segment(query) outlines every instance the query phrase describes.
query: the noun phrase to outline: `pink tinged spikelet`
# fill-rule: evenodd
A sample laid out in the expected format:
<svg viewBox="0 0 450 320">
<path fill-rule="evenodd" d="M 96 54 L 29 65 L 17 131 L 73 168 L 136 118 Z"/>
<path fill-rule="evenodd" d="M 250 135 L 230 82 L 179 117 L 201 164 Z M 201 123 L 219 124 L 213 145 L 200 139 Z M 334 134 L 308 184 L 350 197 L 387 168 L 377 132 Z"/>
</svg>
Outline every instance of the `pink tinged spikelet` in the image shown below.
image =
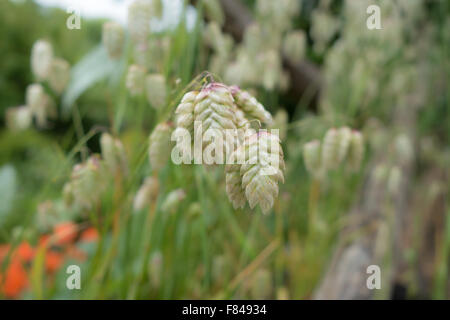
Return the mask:
<svg viewBox="0 0 450 320">
<path fill-rule="evenodd" d="M 175 134 L 178 137 L 187 137 L 186 141 L 183 140 L 177 141 L 177 147 L 180 151 L 187 161 L 191 161 L 193 156 L 191 152 L 192 141 L 194 134 L 194 121 L 195 117 L 194 114 L 195 102 L 196 98 L 199 93 L 198 91 L 192 91 L 185 94 L 182 99 L 180 103 L 177 107 L 175 113 L 176 117 L 175 121 L 176 125 Z M 190 135 L 190 140 L 185 131 L 186 129 Z"/>
<path fill-rule="evenodd" d="M 237 110 L 232 96 L 228 87 L 219 83 L 211 83 L 204 87 L 197 95 L 194 102 L 194 124 L 201 125 L 201 131 L 202 150 L 210 150 L 216 147 L 223 149 L 223 142 L 219 147 L 218 143 L 214 143 L 210 136 L 211 134 L 220 136 L 226 129 L 237 129 L 236 109 Z"/>
<path fill-rule="evenodd" d="M 122 54 L 124 43 L 125 38 L 123 29 L 121 25 L 115 22 L 108 22 L 103 25 L 102 36 L 102 40 L 110 58 L 113 59 L 118 59 Z"/>
<path fill-rule="evenodd" d="M 175 112 L 176 116 L 176 126 L 182 128 L 186 129 L 192 133 L 194 129 L 194 113 L 195 101 L 197 96 L 199 92 L 197 91 L 192 91 L 185 94 L 182 99 Z"/>
<path fill-rule="evenodd" d="M 265 109 L 263 105 L 256 100 L 256 98 L 246 91 L 241 90 L 238 86 L 232 86 L 230 89 L 233 96 L 235 100 L 237 106 L 252 118 L 257 119 L 263 123 L 269 125 L 271 124 L 273 120 L 271 114 Z"/>
</svg>

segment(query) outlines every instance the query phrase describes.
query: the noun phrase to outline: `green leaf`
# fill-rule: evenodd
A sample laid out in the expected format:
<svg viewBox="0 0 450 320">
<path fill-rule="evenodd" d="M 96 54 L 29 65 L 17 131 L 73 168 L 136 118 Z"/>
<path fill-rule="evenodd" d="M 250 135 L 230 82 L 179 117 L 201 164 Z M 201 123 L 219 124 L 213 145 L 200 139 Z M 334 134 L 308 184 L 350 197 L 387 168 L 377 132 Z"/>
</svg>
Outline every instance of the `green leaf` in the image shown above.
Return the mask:
<svg viewBox="0 0 450 320">
<path fill-rule="evenodd" d="M 40 246 L 37 252 L 33 261 L 31 272 L 31 285 L 32 289 L 35 299 L 43 299 L 43 290 L 44 292 L 43 282 L 44 268 L 46 248 L 45 246 Z"/>
<path fill-rule="evenodd" d="M 103 79 L 113 74 L 115 70 L 119 68 L 120 61 L 115 61 L 110 59 L 105 49 L 102 45 L 99 45 L 74 66 L 71 73 L 71 80 L 62 98 L 62 112 L 64 117 L 68 116 L 73 105 L 76 101 L 84 92 Z"/>
<path fill-rule="evenodd" d="M 5 165 L 0 168 L 0 226 L 4 220 L 5 222 L 5 217 L 11 210 L 13 205 L 13 201 L 17 190 L 17 175 L 15 170 L 12 165 Z"/>
</svg>

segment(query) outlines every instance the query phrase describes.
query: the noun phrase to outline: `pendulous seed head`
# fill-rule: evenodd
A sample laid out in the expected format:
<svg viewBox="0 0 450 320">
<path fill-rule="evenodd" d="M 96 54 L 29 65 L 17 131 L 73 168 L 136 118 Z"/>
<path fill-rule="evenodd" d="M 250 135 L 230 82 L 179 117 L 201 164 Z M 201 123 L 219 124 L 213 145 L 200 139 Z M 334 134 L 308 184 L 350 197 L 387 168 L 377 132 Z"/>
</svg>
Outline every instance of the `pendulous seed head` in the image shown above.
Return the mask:
<svg viewBox="0 0 450 320">
<path fill-rule="evenodd" d="M 131 65 L 128 70 L 126 78 L 126 86 L 129 91 L 131 95 L 136 96 L 142 94 L 144 90 L 145 80 L 146 74 L 146 70 L 144 67 L 134 64 L 136 65 Z"/>
<path fill-rule="evenodd" d="M 43 128 L 47 126 L 47 122 L 48 118 L 52 118 L 56 117 L 56 110 L 52 100 L 49 95 L 45 92 L 44 87 L 40 84 L 32 84 L 27 87 L 26 94 L 26 104 L 29 108 L 31 113 L 36 119 L 38 127 Z"/>
<path fill-rule="evenodd" d="M 236 129 L 236 121 L 234 100 L 228 87 L 220 83 L 210 83 L 202 89 L 196 97 L 195 102 L 194 113 L 195 121 L 202 121 L 203 131 L 205 131 L 210 128 L 225 129 Z"/>
<path fill-rule="evenodd" d="M 240 174 L 240 166 L 236 164 L 237 165 L 226 165 L 226 192 L 229 200 L 232 204 L 234 209 L 243 208 L 245 207 L 246 200 L 244 188 L 243 190 L 242 185 L 242 178 Z"/>
<path fill-rule="evenodd" d="M 273 120 L 271 114 L 266 110 L 262 104 L 257 101 L 255 97 L 252 96 L 249 92 L 241 90 L 238 86 L 232 86 L 230 89 L 233 96 L 235 100 L 237 106 L 247 114 L 251 118 L 257 119 L 263 123 L 269 125 L 271 124 Z"/>
<path fill-rule="evenodd" d="M 122 54 L 124 43 L 125 37 L 123 27 L 119 24 L 115 22 L 108 22 L 103 24 L 102 35 L 102 40 L 110 58 L 113 59 L 118 59 Z"/>
<path fill-rule="evenodd" d="M 178 209 L 181 202 L 185 199 L 186 195 L 185 191 L 181 189 L 177 189 L 175 190 L 170 192 L 166 197 L 161 206 L 161 210 L 164 212 L 169 213 L 175 213 Z"/>
<path fill-rule="evenodd" d="M 353 171 L 357 171 L 360 169 L 364 154 L 364 145 L 363 138 L 362 134 L 358 131 L 353 130 L 351 133 L 351 137 L 350 142 L 348 153 L 347 162 L 348 167 Z"/>
<path fill-rule="evenodd" d="M 71 178 L 64 187 L 64 196 L 68 205 L 75 204 L 86 209 L 92 209 L 100 199 L 103 192 L 107 186 L 106 179 L 108 176 L 104 170 L 104 163 L 98 155 L 92 155 L 86 162 L 75 165 L 72 171 Z"/>
<path fill-rule="evenodd" d="M 334 128 L 330 128 L 326 133 L 323 141 L 322 154 L 322 162 L 323 166 L 326 170 L 331 169 L 335 169 L 340 165 L 339 160 L 340 140 L 339 131 Z"/>
<path fill-rule="evenodd" d="M 11 130 L 17 131 L 26 130 L 31 126 L 32 122 L 32 114 L 30 108 L 27 106 L 22 106 L 18 107 L 14 107 L 6 109 L 6 114 L 5 119 L 7 128 Z"/>
<path fill-rule="evenodd" d="M 31 59 L 31 68 L 33 73 L 38 80 L 46 80 L 49 74 L 51 66 L 53 59 L 53 50 L 52 45 L 48 42 L 44 40 L 39 40 L 34 43 L 32 48 Z"/>
<path fill-rule="evenodd" d="M 321 159 L 321 144 L 319 140 L 314 140 L 309 142 L 304 145 L 304 149 L 303 151 L 305 167 L 309 173 L 316 177 L 318 177 L 323 173 Z"/>
<path fill-rule="evenodd" d="M 122 143 L 119 139 L 113 138 L 109 133 L 103 133 L 100 139 L 100 142 L 102 153 L 103 158 L 107 166 L 113 174 L 118 173 L 124 176 L 128 175 L 128 163 L 125 150 Z"/>
<path fill-rule="evenodd" d="M 283 52 L 288 59 L 293 63 L 299 64 L 305 56 L 306 39 L 305 35 L 303 31 L 293 31 L 288 33 L 285 37 L 283 41 Z"/>
<path fill-rule="evenodd" d="M 341 163 L 346 158 L 350 144 L 352 133 L 351 129 L 347 127 L 343 127 L 338 130 L 339 138 L 339 139 L 338 162 Z"/>
<path fill-rule="evenodd" d="M 149 160 L 153 171 L 158 171 L 162 169 L 168 161 L 171 151 L 171 140 L 172 126 L 168 123 L 161 123 L 156 126 L 149 139 Z"/>
<path fill-rule="evenodd" d="M 45 92 L 43 86 L 39 84 L 32 84 L 27 87 L 26 94 L 26 103 L 29 108 L 33 111 L 43 108 L 45 104 Z"/>
<path fill-rule="evenodd" d="M 180 103 L 177 107 L 175 112 L 176 116 L 176 127 L 178 127 L 186 129 L 192 133 L 194 130 L 194 113 L 195 101 L 197 96 L 199 92 L 197 91 L 190 91 L 184 95 Z"/>
<path fill-rule="evenodd" d="M 236 181 L 230 179 L 227 186 L 227 194 L 235 206 L 242 204 L 240 199 L 241 194 L 237 192 L 243 192 L 252 210 L 258 203 L 264 213 L 268 213 L 273 206 L 275 198 L 278 196 L 278 184 L 280 181 L 284 183 L 284 174 L 285 166 L 283 153 L 278 136 L 263 131 L 258 133 L 253 134 L 245 138 L 245 142 L 236 151 L 237 164 L 228 164 L 226 168 L 228 174 L 234 174 L 234 179 L 238 179 L 235 173 L 239 168 L 239 174 L 242 181 L 241 190 L 235 188 Z M 239 164 L 240 157 L 244 160 L 242 164 Z"/>
<path fill-rule="evenodd" d="M 128 9 L 128 30 L 132 39 L 136 43 L 147 43 L 150 32 L 150 20 L 152 16 L 152 0 L 134 0 L 130 5 Z"/>
<path fill-rule="evenodd" d="M 52 61 L 48 78 L 49 84 L 53 91 L 57 93 L 57 94 L 61 94 L 64 90 L 69 82 L 70 78 L 70 67 L 69 63 L 65 60 L 60 58 L 56 58 Z"/>
<path fill-rule="evenodd" d="M 155 203 L 159 193 L 159 182 L 157 178 L 153 177 L 147 177 L 144 182 L 138 191 L 134 199 L 133 204 L 134 211 L 138 211 L 143 209 L 151 203 Z"/>
<path fill-rule="evenodd" d="M 166 103 L 167 91 L 166 85 L 166 81 L 165 77 L 161 74 L 151 74 L 146 77 L 145 81 L 145 85 L 147 98 L 151 106 L 156 109 L 160 109 L 164 107 Z"/>
<path fill-rule="evenodd" d="M 226 148 L 223 139 L 225 130 L 229 129 L 233 130 L 237 129 L 238 121 L 236 113 L 237 109 L 230 91 L 228 87 L 220 83 L 210 83 L 203 88 L 195 97 L 193 115 L 194 125 L 201 125 L 201 130 L 197 131 L 197 134 L 201 134 L 202 146 L 202 151 L 209 154 L 205 162 L 211 164 L 221 162 L 223 157 L 219 150 L 216 155 L 216 150 Z M 222 137 L 222 141 L 216 141 L 216 137 Z M 212 154 L 214 151 L 214 157 Z"/>
</svg>

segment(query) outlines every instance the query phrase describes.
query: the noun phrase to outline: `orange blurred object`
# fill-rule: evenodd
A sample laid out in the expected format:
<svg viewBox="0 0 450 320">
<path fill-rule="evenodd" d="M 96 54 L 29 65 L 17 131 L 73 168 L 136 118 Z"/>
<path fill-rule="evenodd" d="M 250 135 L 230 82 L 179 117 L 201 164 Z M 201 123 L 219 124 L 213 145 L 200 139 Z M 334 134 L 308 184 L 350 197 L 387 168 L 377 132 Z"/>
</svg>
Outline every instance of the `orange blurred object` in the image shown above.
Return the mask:
<svg viewBox="0 0 450 320">
<path fill-rule="evenodd" d="M 94 242 L 98 240 L 99 236 L 98 232 L 95 228 L 91 227 L 87 229 L 81 234 L 80 240 L 86 242 Z"/>
<path fill-rule="evenodd" d="M 42 235 L 39 239 L 38 247 L 45 246 L 43 247 L 47 247 L 49 243 L 50 239 L 50 236 L 48 235 Z"/>
<path fill-rule="evenodd" d="M 45 264 L 47 272 L 52 273 L 56 271 L 62 266 L 63 260 L 63 255 L 60 253 L 50 250 L 48 250 L 45 255 Z"/>
<path fill-rule="evenodd" d="M 25 262 L 29 262 L 33 259 L 35 252 L 34 250 L 28 242 L 22 242 L 17 249 L 17 253 L 20 258 Z"/>
<path fill-rule="evenodd" d="M 9 264 L 2 275 L 0 271 L 0 291 L 6 298 L 17 298 L 28 285 L 28 277 L 25 263 L 26 264 L 30 262 L 34 259 L 37 250 L 43 249 L 45 253 L 45 268 L 48 273 L 54 273 L 62 267 L 65 258 L 68 257 L 83 261 L 87 258 L 87 254 L 75 246 L 74 243 L 77 237 L 79 228 L 74 222 L 64 222 L 55 226 L 51 235 L 42 235 L 39 239 L 38 245 L 34 248 L 27 241 L 23 241 L 14 251 L 10 253 L 11 245 L 9 244 L 0 245 L 0 264 L 10 254 L 10 259 Z M 98 231 L 92 227 L 84 231 L 80 237 L 80 241 L 87 242 L 94 242 L 98 240 L 99 236 Z M 60 246 L 59 251 L 53 245 Z"/>
<path fill-rule="evenodd" d="M 0 289 L 5 296 L 9 298 L 16 298 L 20 294 L 23 289 L 27 287 L 28 283 L 28 279 L 27 274 L 19 258 L 14 258 L 11 262 L 7 269 L 5 275 L 6 273 L 5 280 L 0 274 Z"/>
<path fill-rule="evenodd" d="M 87 259 L 87 255 L 86 253 L 75 246 L 70 246 L 69 248 L 68 246 L 66 253 L 69 257 L 80 261 L 84 261 Z"/>
<path fill-rule="evenodd" d="M 55 244 L 60 245 L 65 245 L 73 243 L 77 235 L 77 229 L 78 231 L 77 225 L 71 222 L 65 222 L 59 224 L 55 226 L 53 231 L 54 233 L 55 240 Z"/>
<path fill-rule="evenodd" d="M 8 244 L 4 245 L 0 245 L 0 263 L 1 263 L 3 259 L 7 256 L 10 249 L 10 245 Z"/>
</svg>

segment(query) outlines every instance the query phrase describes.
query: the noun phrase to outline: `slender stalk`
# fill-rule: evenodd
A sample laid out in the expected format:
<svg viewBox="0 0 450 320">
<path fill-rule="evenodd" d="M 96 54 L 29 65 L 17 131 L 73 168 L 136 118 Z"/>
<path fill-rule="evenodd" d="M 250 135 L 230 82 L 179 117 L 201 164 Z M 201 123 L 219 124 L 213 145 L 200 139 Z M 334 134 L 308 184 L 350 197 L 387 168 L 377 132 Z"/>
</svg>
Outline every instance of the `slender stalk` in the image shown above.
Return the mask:
<svg viewBox="0 0 450 320">
<path fill-rule="evenodd" d="M 141 283 L 145 276 L 146 271 L 150 256 L 151 248 L 151 241 L 153 222 L 155 217 L 156 209 L 156 203 L 151 203 L 150 207 L 145 221 L 143 234 L 144 234 L 143 244 L 141 254 L 142 257 L 144 257 L 140 270 L 136 279 L 135 280 L 128 296 L 128 299 L 136 299 L 139 293 L 139 287 Z"/>
<path fill-rule="evenodd" d="M 314 178 L 311 183 L 310 185 L 310 189 L 308 203 L 308 230 L 311 231 L 313 225 L 316 221 L 317 209 L 318 203 L 320 196 L 320 180 Z"/>
<path fill-rule="evenodd" d="M 207 226 L 206 219 L 204 214 L 201 215 L 202 224 L 201 233 L 202 242 L 203 262 L 205 270 L 204 286 L 207 291 L 211 283 L 211 272 L 209 263 L 211 260 L 210 255 L 210 251 L 209 242 L 207 234 Z M 204 171 L 204 167 L 196 166 L 195 171 L 196 184 L 199 192 L 200 201 L 203 208 L 207 208 L 206 200 L 204 196 L 206 191 L 204 187 L 203 179 Z"/>
</svg>

